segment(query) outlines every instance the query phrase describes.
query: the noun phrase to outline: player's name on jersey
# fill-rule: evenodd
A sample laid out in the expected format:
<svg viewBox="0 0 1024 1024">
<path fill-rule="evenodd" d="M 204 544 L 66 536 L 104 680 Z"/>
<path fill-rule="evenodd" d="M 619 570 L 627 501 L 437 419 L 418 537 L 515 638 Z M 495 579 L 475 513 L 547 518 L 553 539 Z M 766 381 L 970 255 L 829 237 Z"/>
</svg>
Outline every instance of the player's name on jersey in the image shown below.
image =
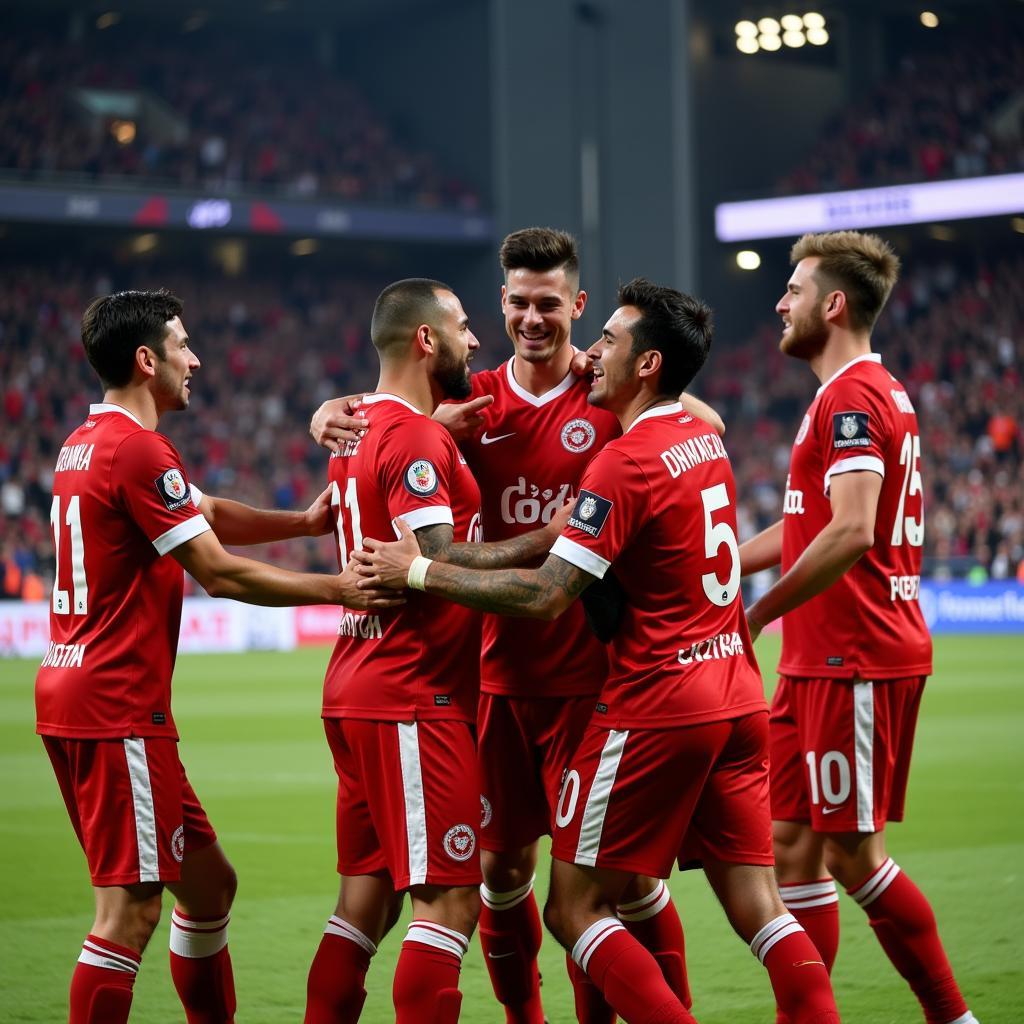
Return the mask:
<svg viewBox="0 0 1024 1024">
<path fill-rule="evenodd" d="M 729 633 L 723 633 L 707 639 L 696 642 L 689 647 L 678 650 L 678 660 L 681 665 L 688 665 L 713 660 L 719 660 L 742 655 L 746 652 L 743 640 L 738 632 L 734 631 Z"/>
<path fill-rule="evenodd" d="M 359 613 L 345 612 L 342 617 L 338 627 L 338 636 L 365 639 L 381 639 L 383 631 L 380 616 Z"/>
<path fill-rule="evenodd" d="M 698 435 L 680 443 L 674 444 L 661 453 L 660 457 L 673 479 L 697 465 L 721 459 L 729 459 L 723 443 L 716 433 Z"/>
<path fill-rule="evenodd" d="M 50 667 L 66 669 L 82 667 L 87 644 L 63 644 L 50 641 L 45 655 L 41 663 L 41 667 Z"/>
<path fill-rule="evenodd" d="M 91 443 L 84 443 L 68 446 L 63 446 L 60 450 L 54 472 L 75 471 L 83 471 L 89 469 L 95 445 Z"/>
<path fill-rule="evenodd" d="M 345 441 L 343 445 L 338 450 L 331 453 L 329 458 L 345 458 L 354 456 L 357 452 L 360 446 L 361 438 L 359 439 Z"/>
</svg>

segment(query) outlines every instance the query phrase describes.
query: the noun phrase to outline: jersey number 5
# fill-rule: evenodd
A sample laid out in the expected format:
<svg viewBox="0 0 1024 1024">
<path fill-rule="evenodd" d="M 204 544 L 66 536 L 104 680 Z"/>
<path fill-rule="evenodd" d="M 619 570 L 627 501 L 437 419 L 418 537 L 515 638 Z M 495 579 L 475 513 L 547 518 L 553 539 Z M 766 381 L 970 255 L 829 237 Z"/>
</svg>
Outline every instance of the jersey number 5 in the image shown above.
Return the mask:
<svg viewBox="0 0 1024 1024">
<path fill-rule="evenodd" d="M 722 607 L 728 606 L 736 598 L 740 585 L 740 563 L 736 536 L 731 525 L 727 522 L 712 523 L 712 516 L 714 512 L 729 506 L 728 492 L 725 483 L 720 483 L 700 491 L 704 515 L 705 541 L 705 554 L 708 559 L 716 558 L 723 544 L 727 549 L 731 562 L 728 579 L 723 584 L 714 572 L 702 574 L 701 580 L 705 594 L 712 604 Z"/>
<path fill-rule="evenodd" d="M 86 614 L 88 610 L 88 589 L 85 567 L 85 556 L 80 507 L 80 499 L 77 494 L 69 499 L 63 523 L 61 516 L 61 500 L 59 495 L 54 495 L 51 507 L 50 517 L 55 555 L 55 573 L 52 596 L 52 609 L 55 614 L 71 614 L 71 597 L 73 596 L 74 614 Z M 60 586 L 62 554 L 60 541 L 62 525 L 69 526 L 72 580 L 71 594 Z"/>
</svg>

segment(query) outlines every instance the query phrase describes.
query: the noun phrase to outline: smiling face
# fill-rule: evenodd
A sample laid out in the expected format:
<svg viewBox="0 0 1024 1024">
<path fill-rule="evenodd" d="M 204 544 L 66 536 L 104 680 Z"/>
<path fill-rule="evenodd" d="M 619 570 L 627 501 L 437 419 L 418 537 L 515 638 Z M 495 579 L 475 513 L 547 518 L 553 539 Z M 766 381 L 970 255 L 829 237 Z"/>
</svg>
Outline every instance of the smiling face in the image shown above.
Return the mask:
<svg viewBox="0 0 1024 1024">
<path fill-rule="evenodd" d="M 633 340 L 632 329 L 641 318 L 641 311 L 633 306 L 623 306 L 618 308 L 604 326 L 601 339 L 588 350 L 587 355 L 591 362 L 593 376 L 588 400 L 589 404 L 615 412 L 625 409 L 641 388 L 641 381 L 636 371 L 637 361 L 642 357 L 632 354 Z"/>
<path fill-rule="evenodd" d="M 458 399 L 467 398 L 472 390 L 469 366 L 480 344 L 469 327 L 469 319 L 456 295 L 447 291 L 436 292 L 441 312 L 434 323 L 434 329 L 439 341 L 439 348 L 434 370 L 434 377 L 443 394 L 449 398 Z"/>
<path fill-rule="evenodd" d="M 548 362 L 569 345 L 572 321 L 581 315 L 586 301 L 585 293 L 577 290 L 573 279 L 566 274 L 563 267 L 542 272 L 519 268 L 509 270 L 502 291 L 502 310 L 505 317 L 506 332 L 512 341 L 518 358 L 531 363 Z"/>
<path fill-rule="evenodd" d="M 783 353 L 798 359 L 811 360 L 822 352 L 829 337 L 829 328 L 823 314 L 823 306 L 826 298 L 813 274 L 820 260 L 816 257 L 808 257 L 798 263 L 787 285 L 787 291 L 777 304 L 775 309 L 782 316 L 784 327 L 779 346 Z"/>
<path fill-rule="evenodd" d="M 175 317 L 167 323 L 168 331 L 164 339 L 164 353 L 162 357 L 157 353 L 156 366 L 153 384 L 153 392 L 159 410 L 183 410 L 188 407 L 190 398 L 189 382 L 194 371 L 199 368 L 200 362 L 189 346 L 189 337 L 179 317 Z"/>
</svg>

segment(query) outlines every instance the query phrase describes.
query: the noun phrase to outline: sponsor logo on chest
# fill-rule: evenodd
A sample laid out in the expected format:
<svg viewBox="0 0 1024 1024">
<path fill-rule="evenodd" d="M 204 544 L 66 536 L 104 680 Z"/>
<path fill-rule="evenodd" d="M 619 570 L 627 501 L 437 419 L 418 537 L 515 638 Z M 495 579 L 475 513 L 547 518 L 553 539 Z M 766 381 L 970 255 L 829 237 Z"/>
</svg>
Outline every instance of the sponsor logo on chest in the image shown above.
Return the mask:
<svg viewBox="0 0 1024 1024">
<path fill-rule="evenodd" d="M 787 474 L 783 513 L 785 514 L 797 514 L 802 515 L 805 511 L 803 501 L 804 495 L 802 490 L 798 490 L 792 489 L 790 485 L 791 477 Z"/>
</svg>

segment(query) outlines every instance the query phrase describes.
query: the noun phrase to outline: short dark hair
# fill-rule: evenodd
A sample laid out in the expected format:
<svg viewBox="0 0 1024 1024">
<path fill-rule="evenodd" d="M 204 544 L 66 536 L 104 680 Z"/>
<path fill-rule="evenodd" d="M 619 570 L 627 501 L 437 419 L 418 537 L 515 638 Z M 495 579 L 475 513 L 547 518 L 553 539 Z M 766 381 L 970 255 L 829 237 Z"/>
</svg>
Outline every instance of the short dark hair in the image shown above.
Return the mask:
<svg viewBox="0 0 1024 1024">
<path fill-rule="evenodd" d="M 154 291 L 122 291 L 93 300 L 83 315 L 81 323 L 81 338 L 89 362 L 106 388 L 124 387 L 132 380 L 135 354 L 139 346 L 149 346 L 162 359 L 166 357 L 165 340 L 168 334 L 167 322 L 182 314 L 184 303 L 165 288 Z"/>
<path fill-rule="evenodd" d="M 871 330 L 898 279 L 900 262 L 892 247 L 877 235 L 848 230 L 804 235 L 791 248 L 791 262 L 794 266 L 805 258 L 818 258 L 820 262 L 813 273 L 820 293 L 838 290 L 845 292 L 851 327 L 859 331 Z"/>
<path fill-rule="evenodd" d="M 510 270 L 524 269 L 541 273 L 561 268 L 577 288 L 579 279 L 579 261 L 576 238 L 562 230 L 545 227 L 531 227 L 511 233 L 503 240 L 499 253 L 500 264 L 507 275 Z"/>
<path fill-rule="evenodd" d="M 620 306 L 634 306 L 640 310 L 642 316 L 631 326 L 632 354 L 636 356 L 653 349 L 661 353 L 662 365 L 658 385 L 659 394 L 678 395 L 688 386 L 706 361 L 711 345 L 713 333 L 712 310 L 699 299 L 668 287 L 656 285 L 644 278 L 636 278 L 619 288 L 618 300 Z"/>
<path fill-rule="evenodd" d="M 437 280 L 422 278 L 411 278 L 397 281 L 387 286 L 376 299 L 372 316 L 370 332 L 373 345 L 382 353 L 397 342 L 407 340 L 408 335 L 420 325 L 434 320 L 441 309 L 437 292 L 453 290 L 449 286 Z"/>
</svg>

